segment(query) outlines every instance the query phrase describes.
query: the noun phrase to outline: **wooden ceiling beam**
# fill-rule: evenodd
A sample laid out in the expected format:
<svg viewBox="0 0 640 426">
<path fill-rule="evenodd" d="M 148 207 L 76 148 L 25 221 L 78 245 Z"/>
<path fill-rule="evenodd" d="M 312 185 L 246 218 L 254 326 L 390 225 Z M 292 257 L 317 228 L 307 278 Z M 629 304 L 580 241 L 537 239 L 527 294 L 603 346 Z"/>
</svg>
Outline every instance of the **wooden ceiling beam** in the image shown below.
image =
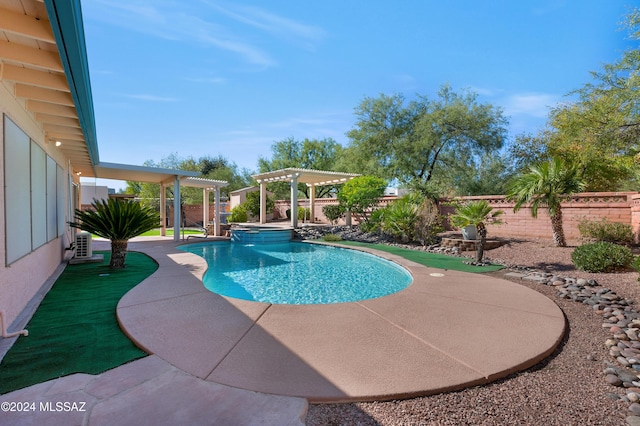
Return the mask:
<svg viewBox="0 0 640 426">
<path fill-rule="evenodd" d="M 16 97 L 26 98 L 32 100 L 47 102 L 72 107 L 76 106 L 70 93 L 33 86 L 25 85 L 26 84 L 16 83 L 14 89 Z"/>
<path fill-rule="evenodd" d="M 4 9 L 0 9 L 0 29 L 7 32 L 24 36 L 37 40 L 53 44 L 55 44 L 55 41 L 49 22 L 45 20 L 36 19 L 35 17 L 19 13 Z"/>
<path fill-rule="evenodd" d="M 70 107 L 68 106 L 39 101 L 33 100 L 26 100 L 26 109 L 31 112 L 38 113 L 43 113 L 52 115 L 56 115 L 78 119 L 77 113 L 74 107 Z"/>
<path fill-rule="evenodd" d="M 26 46 L 4 40 L 0 40 L 0 57 L 5 61 L 13 62 L 30 65 L 34 67 L 59 72 L 64 72 L 58 53 L 55 51 L 50 51 Z"/>
<path fill-rule="evenodd" d="M 42 127 L 45 132 L 50 133 L 62 134 L 75 135 L 83 135 L 82 130 L 78 127 L 74 128 L 74 127 L 61 126 L 52 124 L 48 124 L 44 123 Z"/>
<path fill-rule="evenodd" d="M 70 92 L 70 90 L 65 75 L 61 73 L 52 73 L 18 66 L 4 63 L 0 65 L 0 79 L 7 80 L 39 87 L 57 90 L 59 91 Z"/>
<path fill-rule="evenodd" d="M 77 128 L 81 128 L 80 124 L 78 119 L 74 118 L 48 114 L 44 113 L 35 113 L 35 119 L 39 122 L 45 124 L 52 124 L 62 126 L 72 127 Z"/>
</svg>

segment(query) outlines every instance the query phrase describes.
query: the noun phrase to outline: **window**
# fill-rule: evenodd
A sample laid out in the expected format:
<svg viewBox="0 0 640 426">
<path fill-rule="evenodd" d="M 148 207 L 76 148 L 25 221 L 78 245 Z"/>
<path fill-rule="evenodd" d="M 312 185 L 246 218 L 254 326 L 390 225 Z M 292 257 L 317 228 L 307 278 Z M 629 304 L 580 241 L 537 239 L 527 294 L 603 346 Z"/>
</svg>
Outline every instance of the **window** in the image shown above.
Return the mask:
<svg viewBox="0 0 640 426">
<path fill-rule="evenodd" d="M 4 145 L 5 215 L 6 265 L 10 264 L 56 238 L 64 232 L 64 187 L 65 177 L 64 170 L 34 141 L 5 115 L 4 120 Z"/>
</svg>

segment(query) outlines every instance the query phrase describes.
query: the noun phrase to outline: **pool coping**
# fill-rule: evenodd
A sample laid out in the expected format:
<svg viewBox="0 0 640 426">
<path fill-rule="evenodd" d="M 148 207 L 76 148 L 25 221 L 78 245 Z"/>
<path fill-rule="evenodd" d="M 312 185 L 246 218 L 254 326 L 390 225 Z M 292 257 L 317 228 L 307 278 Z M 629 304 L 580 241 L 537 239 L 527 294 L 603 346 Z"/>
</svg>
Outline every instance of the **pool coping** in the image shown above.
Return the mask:
<svg viewBox="0 0 640 426">
<path fill-rule="evenodd" d="M 120 300 L 116 311 L 121 327 L 137 345 L 185 372 L 207 381 L 261 393 L 305 398 L 311 402 L 333 402 L 387 400 L 435 394 L 491 382 L 531 367 L 550 355 L 563 338 L 566 324 L 563 313 L 555 303 L 543 295 L 519 284 L 489 276 L 430 268 L 391 254 L 364 247 L 340 247 L 368 252 L 395 262 L 408 269 L 415 280 L 409 287 L 394 294 L 365 301 L 327 305 L 273 305 L 223 297 L 207 291 L 200 281 L 208 266 L 201 257 L 179 249 L 176 243 L 166 240 L 145 241 L 133 239 L 129 249 L 146 253 L 158 262 L 159 269 Z"/>
</svg>

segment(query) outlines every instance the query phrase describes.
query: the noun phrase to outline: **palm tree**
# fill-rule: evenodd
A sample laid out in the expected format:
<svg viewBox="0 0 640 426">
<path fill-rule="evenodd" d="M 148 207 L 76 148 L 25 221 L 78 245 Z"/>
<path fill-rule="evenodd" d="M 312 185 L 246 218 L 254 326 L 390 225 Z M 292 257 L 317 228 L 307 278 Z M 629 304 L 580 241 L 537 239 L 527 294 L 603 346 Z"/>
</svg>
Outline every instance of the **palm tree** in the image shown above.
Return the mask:
<svg viewBox="0 0 640 426">
<path fill-rule="evenodd" d="M 470 225 L 474 225 L 480 241 L 477 249 L 476 258 L 476 263 L 481 263 L 483 259 L 484 249 L 486 241 L 487 231 L 485 223 L 490 222 L 494 224 L 499 224 L 502 222 L 497 218 L 504 213 L 502 210 L 493 211 L 493 209 L 486 200 L 474 201 L 462 206 L 458 207 L 455 214 L 451 216 L 451 223 L 458 228 L 463 228 Z"/>
<path fill-rule="evenodd" d="M 516 177 L 509 185 L 507 195 L 508 200 L 515 201 L 514 213 L 526 204 L 530 204 L 532 217 L 536 218 L 539 206 L 546 206 L 551 220 L 554 242 L 557 247 L 566 247 L 566 240 L 563 229 L 561 203 L 564 196 L 581 191 L 584 187 L 584 182 L 576 164 L 568 163 L 559 158 L 555 157 L 548 161 L 531 166 L 528 172 Z"/>
<path fill-rule="evenodd" d="M 91 210 L 85 211 L 75 209 L 76 222 L 70 222 L 69 225 L 110 240 L 111 244 L 111 251 L 110 268 L 125 268 L 125 263 L 128 243 L 129 239 L 155 228 L 159 226 L 159 215 L 152 207 L 145 207 L 137 202 L 111 198 L 107 200 L 94 200 Z"/>
</svg>

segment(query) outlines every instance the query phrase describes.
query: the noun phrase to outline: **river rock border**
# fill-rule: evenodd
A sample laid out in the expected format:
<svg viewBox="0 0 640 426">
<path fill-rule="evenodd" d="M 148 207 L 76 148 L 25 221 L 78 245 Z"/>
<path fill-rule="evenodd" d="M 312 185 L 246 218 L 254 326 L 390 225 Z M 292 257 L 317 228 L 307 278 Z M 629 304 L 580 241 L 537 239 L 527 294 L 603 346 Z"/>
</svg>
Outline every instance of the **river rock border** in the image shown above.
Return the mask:
<svg viewBox="0 0 640 426">
<path fill-rule="evenodd" d="M 640 425 L 640 315 L 633 305 L 635 301 L 618 296 L 613 290 L 601 286 L 594 280 L 577 279 L 520 267 L 509 267 L 505 274 L 507 278 L 528 280 L 557 288 L 557 298 L 567 299 L 590 306 L 595 313 L 601 315 L 603 319 L 602 327 L 608 330 L 612 334 L 604 343 L 613 361 L 619 365 L 609 364 L 603 370 L 604 380 L 610 385 L 625 389 L 627 395 L 621 396 L 612 394 L 608 396 L 617 397 L 629 404 L 628 408 L 630 413 L 626 420 L 629 425 Z M 594 360 L 592 355 L 588 355 L 587 360 Z"/>
<path fill-rule="evenodd" d="M 621 297 L 612 290 L 601 286 L 597 281 L 563 276 L 521 266 L 505 265 L 507 278 L 526 280 L 557 288 L 557 298 L 570 300 L 590 306 L 592 310 L 603 318 L 602 327 L 609 330 L 611 335 L 604 343 L 612 359 L 617 365 L 610 363 L 603 369 L 603 376 L 606 383 L 625 390 L 626 395 L 608 394 L 613 398 L 618 398 L 628 404 L 629 415 L 625 418 L 628 425 L 640 426 L 640 313 L 635 309 L 633 300 Z M 383 243 L 431 252 L 456 256 L 461 256 L 457 247 L 445 247 L 438 244 L 425 247 L 398 244 L 378 235 L 363 233 L 356 228 L 339 226 L 335 227 L 309 227 L 295 229 L 295 237 L 301 239 L 317 239 L 328 233 L 340 235 L 342 239 L 373 243 Z M 590 354 L 587 359 L 593 361 L 594 357 Z"/>
</svg>

